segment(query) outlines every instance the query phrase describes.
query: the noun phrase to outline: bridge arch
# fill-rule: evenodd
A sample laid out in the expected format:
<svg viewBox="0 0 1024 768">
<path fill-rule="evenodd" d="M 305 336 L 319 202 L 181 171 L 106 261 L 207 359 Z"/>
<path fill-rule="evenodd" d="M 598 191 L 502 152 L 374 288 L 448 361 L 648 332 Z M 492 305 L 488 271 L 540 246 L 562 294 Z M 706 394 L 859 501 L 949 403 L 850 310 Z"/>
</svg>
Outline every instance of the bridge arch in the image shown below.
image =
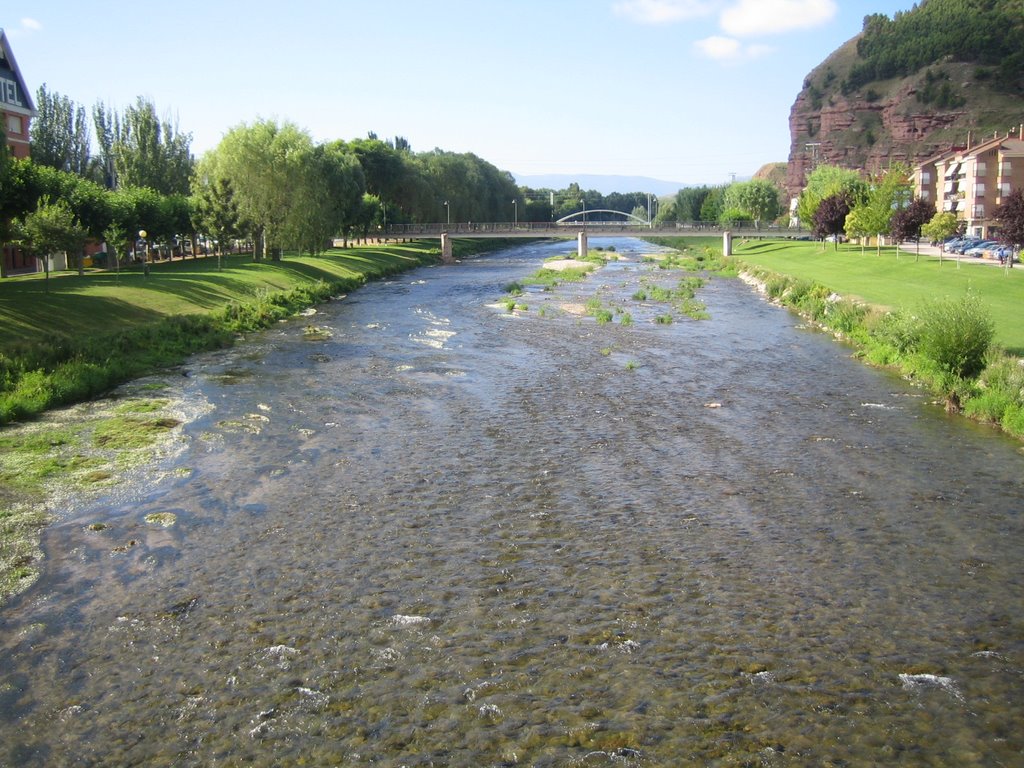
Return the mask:
<svg viewBox="0 0 1024 768">
<path fill-rule="evenodd" d="M 632 223 L 649 226 L 650 222 L 633 214 L 611 209 L 588 209 L 584 211 L 578 211 L 567 215 L 554 222 L 559 225 L 564 225 L 583 221 L 586 215 L 597 214 L 612 214 L 624 217 L 622 223 Z"/>
</svg>

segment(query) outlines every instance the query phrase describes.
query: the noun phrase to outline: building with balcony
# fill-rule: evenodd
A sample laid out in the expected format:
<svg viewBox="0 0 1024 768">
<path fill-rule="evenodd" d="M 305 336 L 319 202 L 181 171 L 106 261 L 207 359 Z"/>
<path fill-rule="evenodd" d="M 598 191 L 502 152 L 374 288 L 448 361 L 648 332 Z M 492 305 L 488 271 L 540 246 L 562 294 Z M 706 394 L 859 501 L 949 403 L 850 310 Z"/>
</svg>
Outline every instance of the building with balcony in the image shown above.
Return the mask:
<svg viewBox="0 0 1024 768">
<path fill-rule="evenodd" d="M 934 203 L 938 212 L 953 212 L 965 225 L 965 234 L 986 238 L 997 235 L 998 223 L 994 217 L 994 211 L 1011 191 L 1024 187 L 1024 123 L 1003 135 L 997 135 L 975 143 L 969 138 L 965 145 L 952 147 L 947 152 L 932 158 L 917 166 L 914 173 L 915 196 Z"/>
</svg>

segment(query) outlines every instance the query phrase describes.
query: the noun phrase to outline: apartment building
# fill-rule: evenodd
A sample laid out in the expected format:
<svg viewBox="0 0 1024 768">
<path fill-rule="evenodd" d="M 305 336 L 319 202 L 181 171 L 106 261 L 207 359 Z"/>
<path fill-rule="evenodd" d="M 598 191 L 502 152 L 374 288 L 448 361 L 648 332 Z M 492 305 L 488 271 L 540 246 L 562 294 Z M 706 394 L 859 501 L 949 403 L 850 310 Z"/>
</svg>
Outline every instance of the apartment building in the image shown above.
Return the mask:
<svg viewBox="0 0 1024 768">
<path fill-rule="evenodd" d="M 30 123 L 36 112 L 31 95 L 20 72 L 14 57 L 6 34 L 0 28 L 0 112 L 6 132 L 7 142 L 15 158 L 29 157 L 29 135 Z"/>
<path fill-rule="evenodd" d="M 994 217 L 995 209 L 1011 191 L 1024 187 L 1024 123 L 1003 135 L 998 134 L 981 141 L 973 141 L 970 136 L 966 144 L 952 147 L 946 152 L 926 161 L 915 168 L 914 181 L 916 196 L 934 203 L 938 212 L 951 211 L 965 224 L 965 233 L 985 238 L 997 235 L 998 223 Z"/>
<path fill-rule="evenodd" d="M 32 98 L 15 60 L 6 34 L 0 28 L 0 119 L 5 130 L 7 143 L 14 157 L 20 158 L 29 157 L 30 123 L 36 112 Z M 2 274 L 6 275 L 37 271 L 39 264 L 37 259 L 26 256 L 21 250 L 5 243 L 2 249 Z"/>
</svg>

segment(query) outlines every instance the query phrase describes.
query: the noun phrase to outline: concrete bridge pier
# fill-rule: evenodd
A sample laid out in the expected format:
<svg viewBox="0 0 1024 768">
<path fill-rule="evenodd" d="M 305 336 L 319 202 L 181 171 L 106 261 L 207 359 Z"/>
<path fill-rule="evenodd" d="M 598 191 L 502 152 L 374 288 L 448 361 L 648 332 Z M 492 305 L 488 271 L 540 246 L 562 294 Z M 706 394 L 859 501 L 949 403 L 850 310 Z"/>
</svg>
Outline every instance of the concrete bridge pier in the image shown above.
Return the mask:
<svg viewBox="0 0 1024 768">
<path fill-rule="evenodd" d="M 578 247 L 577 251 L 579 260 L 585 259 L 588 253 L 588 243 L 586 231 L 580 231 L 578 234 Z"/>
<path fill-rule="evenodd" d="M 448 233 L 441 233 L 441 261 L 444 263 L 454 263 L 452 247 L 452 240 Z"/>
<path fill-rule="evenodd" d="M 725 231 L 723 234 L 723 256 L 728 257 L 732 255 L 732 231 Z"/>
</svg>

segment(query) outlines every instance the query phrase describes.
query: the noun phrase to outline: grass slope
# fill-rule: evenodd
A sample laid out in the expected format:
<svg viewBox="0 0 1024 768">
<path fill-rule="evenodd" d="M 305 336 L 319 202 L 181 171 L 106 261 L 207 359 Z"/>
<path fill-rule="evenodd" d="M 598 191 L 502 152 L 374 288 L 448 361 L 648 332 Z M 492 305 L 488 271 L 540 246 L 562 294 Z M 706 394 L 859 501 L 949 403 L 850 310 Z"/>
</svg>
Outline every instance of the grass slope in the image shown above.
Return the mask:
<svg viewBox="0 0 1024 768">
<path fill-rule="evenodd" d="M 946 297 L 959 298 L 972 291 L 989 310 L 996 326 L 995 341 L 1013 355 L 1024 356 L 1024 325 L 1021 321 L 1021 301 L 1024 296 L 1024 268 L 1016 268 L 1007 272 L 991 265 L 971 263 L 967 257 L 959 270 L 954 259 L 947 257 L 942 260 L 923 256 L 917 261 L 913 253 L 902 252 L 898 256 L 894 248 L 883 248 L 880 257 L 871 247 L 862 254 L 859 246 L 844 244 L 837 250 L 830 244 L 824 251 L 818 242 L 752 241 L 734 245 L 734 256 L 742 262 L 801 279 L 812 280 L 844 296 L 885 308 L 915 310 L 929 300 Z"/>
<path fill-rule="evenodd" d="M 128 327 L 176 315 L 207 313 L 233 302 L 246 302 L 265 292 L 283 292 L 321 280 L 329 282 L 367 277 L 383 272 L 388 273 L 424 263 L 437 251 L 424 242 L 384 248 L 333 249 L 321 256 L 289 256 L 278 262 L 253 262 L 249 256 L 230 256 L 223 260 L 223 271 L 218 271 L 216 258 L 189 259 L 153 265 L 147 278 L 138 269 L 116 273 L 104 271 L 87 272 L 83 277 L 70 272 L 51 277 L 47 294 L 44 280 L 35 275 L 0 280 L 0 321 L 6 331 L 0 339 L 0 354 L 16 354 L 25 341 L 44 333 L 68 337 Z"/>
</svg>

